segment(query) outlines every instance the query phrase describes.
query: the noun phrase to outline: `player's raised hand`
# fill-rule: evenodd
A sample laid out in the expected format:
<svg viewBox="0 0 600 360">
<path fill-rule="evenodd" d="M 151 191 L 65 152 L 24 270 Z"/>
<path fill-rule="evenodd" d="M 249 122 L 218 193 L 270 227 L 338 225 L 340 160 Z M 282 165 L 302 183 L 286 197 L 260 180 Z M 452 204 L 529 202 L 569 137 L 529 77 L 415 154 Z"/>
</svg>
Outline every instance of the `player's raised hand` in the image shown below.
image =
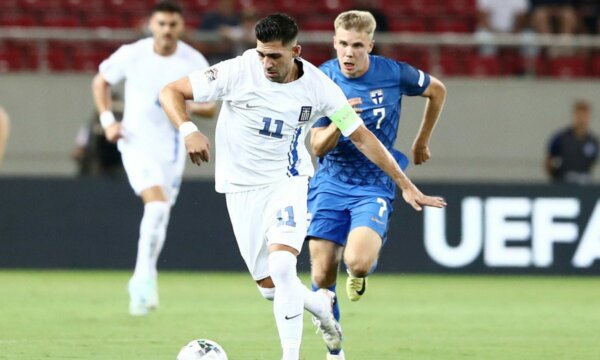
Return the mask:
<svg viewBox="0 0 600 360">
<path fill-rule="evenodd" d="M 412 147 L 413 155 L 413 160 L 416 165 L 419 165 L 424 163 L 428 160 L 430 159 L 431 155 L 428 145 L 426 144 L 415 143 Z"/>
<path fill-rule="evenodd" d="M 405 201 L 410 205 L 417 211 L 421 211 L 423 206 L 427 206 L 439 208 L 443 208 L 447 205 L 446 201 L 442 197 L 424 195 L 416 186 L 412 185 L 402 191 L 402 195 Z"/>
<path fill-rule="evenodd" d="M 204 162 L 208 162 L 210 159 L 210 141 L 205 135 L 198 131 L 196 131 L 191 133 L 185 137 L 185 143 L 188 154 L 190 158 L 193 163 L 199 166 Z"/>
<path fill-rule="evenodd" d="M 352 107 L 354 111 L 358 114 L 359 114 L 362 112 L 362 108 L 360 106 L 362 103 L 362 99 L 359 97 L 355 97 L 357 98 L 352 98 L 348 100 L 349 103 Z"/>
<path fill-rule="evenodd" d="M 108 141 L 112 143 L 116 143 L 119 139 L 123 137 L 122 132 L 122 126 L 120 122 L 116 122 L 106 127 L 105 132 L 105 137 Z"/>
</svg>

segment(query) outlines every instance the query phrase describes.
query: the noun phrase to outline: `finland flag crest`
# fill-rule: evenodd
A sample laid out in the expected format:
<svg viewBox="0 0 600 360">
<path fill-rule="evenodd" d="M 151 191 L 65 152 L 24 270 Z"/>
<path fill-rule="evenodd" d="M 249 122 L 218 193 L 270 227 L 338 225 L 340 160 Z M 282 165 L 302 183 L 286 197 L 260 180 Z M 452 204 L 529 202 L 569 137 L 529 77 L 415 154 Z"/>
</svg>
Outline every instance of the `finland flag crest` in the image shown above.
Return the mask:
<svg viewBox="0 0 600 360">
<path fill-rule="evenodd" d="M 370 92 L 370 96 L 373 102 L 378 105 L 382 103 L 383 99 L 383 90 L 381 89 L 376 89 L 378 90 L 373 90 Z"/>
</svg>

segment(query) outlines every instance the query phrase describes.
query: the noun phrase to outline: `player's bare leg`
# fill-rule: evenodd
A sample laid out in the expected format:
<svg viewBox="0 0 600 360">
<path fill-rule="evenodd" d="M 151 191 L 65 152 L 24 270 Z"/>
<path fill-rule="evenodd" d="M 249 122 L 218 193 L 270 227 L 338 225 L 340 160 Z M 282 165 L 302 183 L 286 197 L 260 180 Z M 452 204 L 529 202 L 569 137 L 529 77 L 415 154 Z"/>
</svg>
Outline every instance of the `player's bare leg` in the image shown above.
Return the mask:
<svg viewBox="0 0 600 360">
<path fill-rule="evenodd" d="M 348 275 L 346 286 L 346 291 L 348 296 L 351 301 L 358 301 L 362 296 L 366 290 L 367 284 L 367 277 L 373 267 L 377 261 L 382 244 L 382 240 L 378 233 L 368 227 L 357 227 L 350 232 L 344 254 L 344 261 L 347 267 Z"/>
<path fill-rule="evenodd" d="M 142 191 L 141 196 L 144 203 L 144 213 L 140 225 L 140 233 L 138 243 L 138 249 L 134 273 L 129 282 L 130 306 L 130 314 L 136 316 L 146 315 L 150 309 L 155 309 L 158 305 L 157 272 L 157 261 L 165 241 L 166 233 L 170 212 L 170 208 L 165 191 L 161 186 L 154 186 Z"/>
</svg>

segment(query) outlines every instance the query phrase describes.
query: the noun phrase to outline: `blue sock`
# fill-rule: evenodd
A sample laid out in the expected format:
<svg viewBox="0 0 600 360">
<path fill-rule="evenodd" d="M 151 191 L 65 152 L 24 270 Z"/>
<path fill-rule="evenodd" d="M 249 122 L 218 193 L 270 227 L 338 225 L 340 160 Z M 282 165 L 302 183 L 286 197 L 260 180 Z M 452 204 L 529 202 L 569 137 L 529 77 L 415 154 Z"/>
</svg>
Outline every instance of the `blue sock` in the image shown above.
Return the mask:
<svg viewBox="0 0 600 360">
<path fill-rule="evenodd" d="M 336 284 L 334 284 L 326 289 L 330 290 L 335 293 L 336 293 L 335 300 L 333 306 L 333 314 L 335 319 L 339 322 L 341 316 L 338 303 L 336 289 Z M 311 284 L 311 290 L 316 291 L 320 289 L 316 284 L 312 283 Z"/>
</svg>

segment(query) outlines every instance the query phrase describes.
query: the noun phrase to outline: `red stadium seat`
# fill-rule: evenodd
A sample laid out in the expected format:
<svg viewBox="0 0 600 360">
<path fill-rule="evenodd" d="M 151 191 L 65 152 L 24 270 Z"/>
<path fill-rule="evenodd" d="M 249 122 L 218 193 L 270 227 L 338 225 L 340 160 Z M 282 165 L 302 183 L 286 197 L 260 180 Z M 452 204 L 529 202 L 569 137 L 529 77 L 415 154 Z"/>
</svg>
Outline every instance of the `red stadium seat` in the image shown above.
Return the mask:
<svg viewBox="0 0 600 360">
<path fill-rule="evenodd" d="M 466 61 L 465 67 L 466 75 L 477 77 L 482 77 L 497 76 L 501 75 L 501 67 L 500 62 L 497 56 L 483 56 L 476 54 L 472 54 L 466 58 L 465 63 Z"/>
<path fill-rule="evenodd" d="M 583 77 L 587 75 L 587 70 L 585 60 L 582 56 L 569 56 L 567 57 L 560 57 L 554 58 L 549 60 L 548 64 L 549 68 L 549 75 L 562 78 L 568 78 Z"/>
<path fill-rule="evenodd" d="M 46 59 L 48 68 L 50 71 L 57 72 L 69 70 L 69 58 L 66 52 L 62 49 L 49 49 L 47 55 Z"/>
<path fill-rule="evenodd" d="M 431 21 L 431 31 L 439 33 L 468 33 L 473 31 L 471 20 L 463 17 L 457 18 L 433 18 Z"/>
<path fill-rule="evenodd" d="M 412 32 L 417 33 L 426 31 L 426 24 L 424 18 L 416 17 L 414 18 L 405 17 L 401 18 L 395 18 L 390 21 L 390 31 L 395 32 Z"/>
<path fill-rule="evenodd" d="M 0 50 L 0 72 L 4 72 L 20 70 L 22 69 L 21 65 L 21 57 L 19 52 L 15 50 L 7 49 L 9 50 Z"/>
<path fill-rule="evenodd" d="M 62 0 L 62 6 L 68 14 L 74 14 L 85 17 L 95 14 L 100 14 L 104 12 L 104 0 Z"/>
<path fill-rule="evenodd" d="M 62 0 L 18 0 L 20 6 L 25 12 L 29 13 L 33 13 L 42 14 L 52 12 L 62 12 Z"/>
<path fill-rule="evenodd" d="M 104 14 L 89 14 L 83 18 L 83 25 L 87 27 L 94 28 L 122 28 L 127 27 L 125 23 L 122 18 Z"/>
<path fill-rule="evenodd" d="M 0 15 L 0 26 L 13 27 L 33 27 L 38 25 L 36 18 L 32 15 L 12 15 Z"/>
<path fill-rule="evenodd" d="M 596 77 L 600 77 L 600 54 L 596 54 L 592 57 L 591 64 L 591 75 L 595 76 Z"/>
<path fill-rule="evenodd" d="M 79 19 L 73 16 L 63 15 L 50 14 L 43 17 L 42 21 L 42 25 L 48 27 L 54 27 L 69 28 L 80 27 L 81 25 Z"/>
<path fill-rule="evenodd" d="M 444 9 L 444 13 L 452 14 L 455 15 L 473 17 L 477 16 L 477 11 L 476 0 L 447 0 L 442 2 Z"/>
</svg>

